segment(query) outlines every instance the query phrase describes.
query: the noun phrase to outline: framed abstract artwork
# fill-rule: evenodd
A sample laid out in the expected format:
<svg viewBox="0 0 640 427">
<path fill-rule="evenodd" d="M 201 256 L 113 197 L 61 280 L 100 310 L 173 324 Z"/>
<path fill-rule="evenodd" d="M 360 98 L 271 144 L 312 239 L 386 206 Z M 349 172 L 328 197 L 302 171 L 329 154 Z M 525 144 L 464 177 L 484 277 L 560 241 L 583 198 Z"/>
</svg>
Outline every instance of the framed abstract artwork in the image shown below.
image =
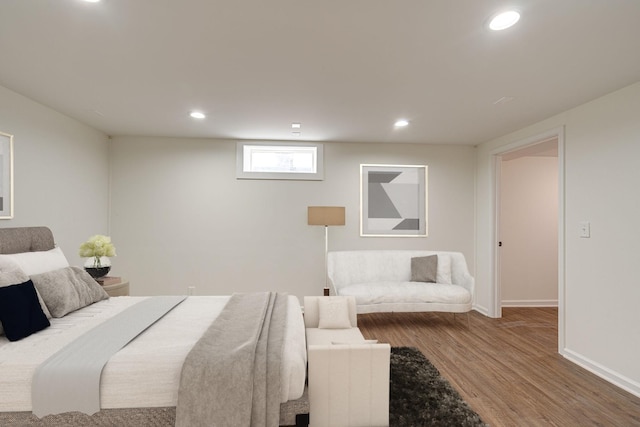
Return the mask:
<svg viewBox="0 0 640 427">
<path fill-rule="evenodd" d="M 0 132 L 0 219 L 9 219 L 13 218 L 13 135 Z"/>
<path fill-rule="evenodd" d="M 427 214 L 428 170 L 427 165 L 388 165 L 360 164 L 360 170 L 361 190 L 360 194 L 361 214 L 361 236 L 396 237 L 426 237 L 428 228 Z"/>
</svg>

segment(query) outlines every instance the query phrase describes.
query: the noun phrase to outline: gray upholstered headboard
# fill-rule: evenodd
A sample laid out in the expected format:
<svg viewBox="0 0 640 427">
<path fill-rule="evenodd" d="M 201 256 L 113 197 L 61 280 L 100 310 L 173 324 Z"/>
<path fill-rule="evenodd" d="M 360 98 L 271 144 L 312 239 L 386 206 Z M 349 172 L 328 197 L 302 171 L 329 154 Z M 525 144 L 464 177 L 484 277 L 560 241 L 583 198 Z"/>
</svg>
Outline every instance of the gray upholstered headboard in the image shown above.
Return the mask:
<svg viewBox="0 0 640 427">
<path fill-rule="evenodd" d="M 49 250 L 55 247 L 53 235 L 51 231 L 48 227 L 20 227 L 18 228 L 0 228 L 0 254 L 9 254 L 26 252 L 43 251 Z"/>
</svg>

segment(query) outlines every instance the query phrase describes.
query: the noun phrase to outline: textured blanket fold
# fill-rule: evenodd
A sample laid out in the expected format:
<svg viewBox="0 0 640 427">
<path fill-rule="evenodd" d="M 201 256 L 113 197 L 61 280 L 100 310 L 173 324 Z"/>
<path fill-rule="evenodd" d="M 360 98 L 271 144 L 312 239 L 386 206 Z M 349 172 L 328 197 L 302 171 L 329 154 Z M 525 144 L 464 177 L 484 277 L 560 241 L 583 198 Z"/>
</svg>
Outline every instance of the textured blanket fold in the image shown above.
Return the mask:
<svg viewBox="0 0 640 427">
<path fill-rule="evenodd" d="M 234 294 L 223 310 L 188 355 L 182 369 L 176 414 L 176 427 L 215 426 L 278 426 L 280 406 L 280 366 L 284 344 L 284 330 L 286 321 L 287 299 L 286 295 L 267 292 L 251 294 Z"/>
<path fill-rule="evenodd" d="M 126 309 L 116 316 L 105 321 L 70 343 L 41 364 L 36 370 L 32 384 L 32 411 L 38 417 L 66 412 L 76 411 L 92 414 L 100 410 L 100 378 L 102 370 L 110 358 L 114 354 L 185 299 L 185 296 L 164 296 L 148 298 Z"/>
</svg>

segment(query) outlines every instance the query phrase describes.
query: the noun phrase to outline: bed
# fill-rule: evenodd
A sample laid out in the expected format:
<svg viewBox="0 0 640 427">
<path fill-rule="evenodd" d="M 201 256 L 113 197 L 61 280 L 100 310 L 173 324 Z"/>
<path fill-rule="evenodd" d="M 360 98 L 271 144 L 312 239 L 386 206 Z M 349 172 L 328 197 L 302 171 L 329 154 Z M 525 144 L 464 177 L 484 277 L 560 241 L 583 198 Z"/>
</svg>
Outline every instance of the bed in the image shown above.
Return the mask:
<svg viewBox="0 0 640 427">
<path fill-rule="evenodd" d="M 54 316 L 49 319 L 50 326 L 16 341 L 11 341 L 5 336 L 0 336 L 0 425 L 103 425 L 168 426 L 176 423 L 176 406 L 183 391 L 180 385 L 184 364 L 215 324 L 223 321 L 235 296 L 200 296 L 186 298 L 109 359 L 102 371 L 99 389 L 99 412 L 92 415 L 71 411 L 39 418 L 32 414 L 32 380 L 36 371 L 48 358 L 86 332 L 96 329 L 113 319 L 116 314 L 125 312 L 131 307 L 140 305 L 151 297 L 121 297 L 109 298 L 95 297 L 97 301 L 58 317 Z M 306 365 L 306 349 L 301 311 L 296 296 L 283 296 L 280 301 L 289 308 L 282 316 L 284 321 L 282 360 L 279 364 L 279 425 L 304 425 L 308 419 L 308 401 L 305 387 Z M 48 253 L 55 250 L 53 235 L 47 227 L 0 228 L 0 254 Z M 28 276 L 35 281 L 40 273 Z M 45 268 L 59 267 L 54 263 Z M 0 274 L 3 272 L 0 255 Z"/>
</svg>

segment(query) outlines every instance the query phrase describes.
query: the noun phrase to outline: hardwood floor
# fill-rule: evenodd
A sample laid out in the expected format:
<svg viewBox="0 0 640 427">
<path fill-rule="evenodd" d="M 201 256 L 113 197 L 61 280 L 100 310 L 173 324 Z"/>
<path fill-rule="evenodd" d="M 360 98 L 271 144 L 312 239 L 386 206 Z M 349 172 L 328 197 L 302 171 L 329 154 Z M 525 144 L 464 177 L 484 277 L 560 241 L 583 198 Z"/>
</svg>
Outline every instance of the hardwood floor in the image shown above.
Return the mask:
<svg viewBox="0 0 640 427">
<path fill-rule="evenodd" d="M 410 346 L 419 348 L 458 391 L 468 404 L 491 426 L 640 426 L 640 399 L 563 358 L 557 351 L 557 308 L 504 308 L 502 319 L 492 319 L 475 312 L 470 313 L 469 327 L 466 314 L 453 316 L 449 313 L 381 313 L 358 315 L 358 325 L 365 337 L 389 343 L 393 346 Z"/>
</svg>

